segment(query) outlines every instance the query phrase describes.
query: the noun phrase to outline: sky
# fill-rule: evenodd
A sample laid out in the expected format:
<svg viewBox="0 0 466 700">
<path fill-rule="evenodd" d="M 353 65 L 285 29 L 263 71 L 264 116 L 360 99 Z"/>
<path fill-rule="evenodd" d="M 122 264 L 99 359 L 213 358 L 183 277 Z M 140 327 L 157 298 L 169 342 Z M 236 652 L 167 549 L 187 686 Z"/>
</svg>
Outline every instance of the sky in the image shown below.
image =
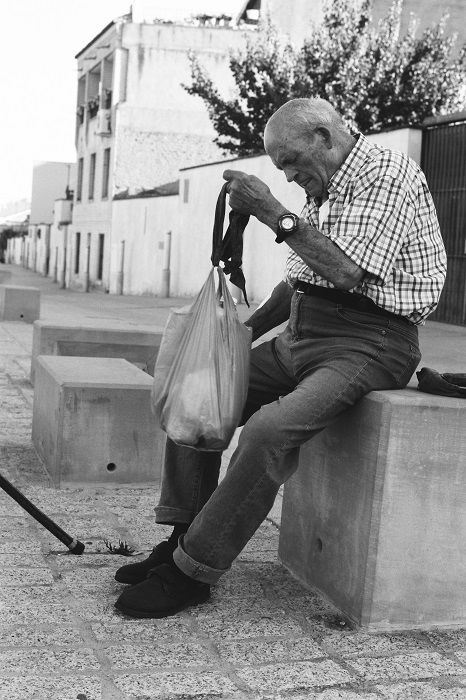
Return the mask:
<svg viewBox="0 0 466 700">
<path fill-rule="evenodd" d="M 2 3 L 0 30 L 0 85 L 3 93 L 0 102 L 0 208 L 8 202 L 30 197 L 33 163 L 40 161 L 75 162 L 74 138 L 77 77 L 75 55 L 114 18 L 128 12 L 132 0 L 7 0 Z M 242 0 L 134 0 L 135 9 L 154 8 L 154 14 L 161 18 L 178 19 L 202 12 L 219 14 L 223 12 L 235 14 L 243 4 Z"/>
</svg>

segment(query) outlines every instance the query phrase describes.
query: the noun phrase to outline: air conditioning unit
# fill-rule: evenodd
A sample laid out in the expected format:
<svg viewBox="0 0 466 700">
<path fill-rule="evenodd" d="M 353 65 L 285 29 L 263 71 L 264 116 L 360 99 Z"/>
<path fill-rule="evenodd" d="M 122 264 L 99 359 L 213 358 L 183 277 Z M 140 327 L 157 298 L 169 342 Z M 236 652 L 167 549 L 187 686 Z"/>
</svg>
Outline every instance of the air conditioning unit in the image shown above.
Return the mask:
<svg viewBox="0 0 466 700">
<path fill-rule="evenodd" d="M 100 109 L 97 114 L 97 124 L 96 133 L 102 135 L 111 133 L 111 109 Z"/>
</svg>

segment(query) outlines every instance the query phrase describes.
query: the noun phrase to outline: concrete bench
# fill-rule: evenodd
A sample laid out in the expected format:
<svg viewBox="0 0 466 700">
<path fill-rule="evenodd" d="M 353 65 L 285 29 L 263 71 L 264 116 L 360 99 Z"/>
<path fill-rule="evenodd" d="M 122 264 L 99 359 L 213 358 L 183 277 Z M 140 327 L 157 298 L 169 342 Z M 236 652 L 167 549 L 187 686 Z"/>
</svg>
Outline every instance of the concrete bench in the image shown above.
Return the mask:
<svg viewBox="0 0 466 700">
<path fill-rule="evenodd" d="M 40 289 L 32 287 L 7 285 L 0 285 L 0 320 L 7 321 L 23 321 L 27 323 L 32 323 L 40 317 Z"/>
<path fill-rule="evenodd" d="M 165 435 L 158 426 L 150 406 L 151 379 L 149 375 L 123 359 L 39 356 L 36 365 L 36 381 L 33 405 L 32 441 L 56 487 L 66 483 L 118 484 L 132 484 L 159 481 L 165 443 Z"/>
<path fill-rule="evenodd" d="M 340 417 L 337 422 L 310 441 L 301 449 L 299 470 L 285 485 L 279 551 L 281 561 L 301 582 L 318 589 L 350 619 L 369 630 L 407 629 L 465 625 L 466 618 L 466 401 L 427 394 L 409 388 L 399 391 L 379 391 L 370 393 Z"/>
<path fill-rule="evenodd" d="M 129 361 L 153 375 L 155 362 L 163 332 L 163 328 L 155 328 L 150 330 L 113 324 L 85 325 L 73 322 L 63 323 L 54 323 L 46 321 L 35 321 L 33 331 L 33 341 L 30 378 L 32 385 L 34 381 L 36 360 L 39 355 L 50 355 L 121 358 Z"/>
</svg>

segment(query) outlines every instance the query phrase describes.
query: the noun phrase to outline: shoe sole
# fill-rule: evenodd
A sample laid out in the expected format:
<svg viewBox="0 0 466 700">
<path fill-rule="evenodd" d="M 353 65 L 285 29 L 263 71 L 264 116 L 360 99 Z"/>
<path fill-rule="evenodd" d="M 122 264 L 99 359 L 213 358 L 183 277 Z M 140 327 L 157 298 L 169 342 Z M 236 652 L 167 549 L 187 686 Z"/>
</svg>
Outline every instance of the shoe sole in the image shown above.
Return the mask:
<svg viewBox="0 0 466 700">
<path fill-rule="evenodd" d="M 210 591 L 201 595 L 194 597 L 184 604 L 171 609 L 168 611 L 163 611 L 147 612 L 138 610 L 134 610 L 116 601 L 114 606 L 121 612 L 132 617 L 139 618 L 147 618 L 158 619 L 175 615 L 185 609 L 206 602 L 210 596 Z"/>
<path fill-rule="evenodd" d="M 135 578 L 130 580 L 128 579 L 123 580 L 122 578 L 117 578 L 117 576 L 115 573 L 114 579 L 119 583 L 127 584 L 131 585 L 135 585 L 142 582 L 146 579 L 147 575 L 142 578 Z"/>
</svg>

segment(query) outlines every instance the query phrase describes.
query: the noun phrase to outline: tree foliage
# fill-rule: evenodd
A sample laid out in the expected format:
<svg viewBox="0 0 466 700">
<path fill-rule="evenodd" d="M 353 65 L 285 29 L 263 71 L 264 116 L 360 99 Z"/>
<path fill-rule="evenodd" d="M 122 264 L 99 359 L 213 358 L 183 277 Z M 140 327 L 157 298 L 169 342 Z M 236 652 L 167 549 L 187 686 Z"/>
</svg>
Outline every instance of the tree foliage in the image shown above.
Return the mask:
<svg viewBox="0 0 466 700">
<path fill-rule="evenodd" d="M 183 86 L 188 92 L 203 99 L 217 134 L 215 141 L 224 150 L 241 156 L 261 151 L 264 127 L 271 114 L 287 100 L 298 97 L 321 97 L 328 100 L 342 114 L 349 124 L 364 132 L 388 127 L 418 124 L 429 116 L 448 113 L 460 109 L 464 105 L 466 85 L 466 45 L 454 56 L 456 37 L 446 33 L 446 16 L 417 36 L 417 21 L 412 19 L 405 34 L 400 33 L 403 0 L 395 0 L 385 18 L 376 26 L 371 23 L 371 0 L 349 3 L 345 0 L 326 0 L 322 24 L 313 28 L 301 47 L 294 47 L 281 36 L 269 19 L 263 22 L 254 36 L 249 37 L 243 50 L 231 52 L 229 63 L 235 86 L 235 96 L 229 99 L 224 97 L 195 56 L 191 55 L 191 84 Z"/>
</svg>

